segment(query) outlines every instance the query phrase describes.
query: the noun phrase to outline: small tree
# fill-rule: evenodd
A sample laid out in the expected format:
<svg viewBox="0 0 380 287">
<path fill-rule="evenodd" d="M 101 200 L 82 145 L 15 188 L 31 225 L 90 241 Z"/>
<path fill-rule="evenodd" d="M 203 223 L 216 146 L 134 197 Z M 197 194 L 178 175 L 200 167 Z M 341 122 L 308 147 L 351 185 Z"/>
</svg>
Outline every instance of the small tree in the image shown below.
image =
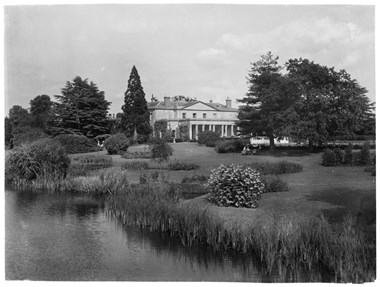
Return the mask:
<svg viewBox="0 0 380 287">
<path fill-rule="evenodd" d="M 157 161 L 155 162 L 161 163 L 165 161 L 168 161 L 170 156 L 172 155 L 173 151 L 170 145 L 163 139 L 157 138 L 153 138 L 151 144 L 152 160 Z"/>
<path fill-rule="evenodd" d="M 127 136 L 128 137 L 132 137 L 136 129 L 137 133 L 147 138 L 151 132 L 150 117 L 144 92 L 138 72 L 135 66 L 133 66 L 128 83 L 128 87 L 125 93 L 124 101 L 124 105 L 122 107 L 123 112 L 120 123 L 120 127 Z"/>
</svg>

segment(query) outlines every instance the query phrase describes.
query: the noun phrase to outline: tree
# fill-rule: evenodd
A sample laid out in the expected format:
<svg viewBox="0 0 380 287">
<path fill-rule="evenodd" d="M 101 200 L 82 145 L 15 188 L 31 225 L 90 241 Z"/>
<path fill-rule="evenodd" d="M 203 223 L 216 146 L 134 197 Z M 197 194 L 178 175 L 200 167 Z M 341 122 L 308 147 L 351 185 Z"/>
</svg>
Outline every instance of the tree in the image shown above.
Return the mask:
<svg viewBox="0 0 380 287">
<path fill-rule="evenodd" d="M 30 134 L 34 134 L 35 130 L 32 126 L 32 119 L 27 109 L 25 109 L 18 105 L 14 105 L 9 111 L 9 121 L 7 129 L 7 133 L 11 132 L 11 136 L 8 135 L 10 149 L 25 142 L 31 141 L 37 137 L 29 137 Z M 40 135 L 44 134 L 43 131 L 38 131 L 39 136 Z"/>
<path fill-rule="evenodd" d="M 55 111 L 57 118 L 56 122 L 58 127 L 62 128 L 64 132 L 84 135 L 90 138 L 94 138 L 98 135 L 107 133 L 108 120 L 107 119 L 107 112 L 108 108 L 111 103 L 105 100 L 105 96 L 103 91 L 99 91 L 98 87 L 92 82 L 88 83 L 88 79 L 81 80 L 83 79 L 78 76 L 73 79 L 73 82 L 67 82 L 65 87 L 62 90 L 62 95 L 55 95 L 59 103 L 56 106 Z"/>
<path fill-rule="evenodd" d="M 147 106 L 147 102 L 145 98 L 145 94 L 142 87 L 140 77 L 137 70 L 135 66 L 133 66 L 128 83 L 128 87 L 125 93 L 124 102 L 122 109 L 123 113 L 120 124 L 122 129 L 128 137 L 133 137 L 135 130 L 140 136 L 144 136 L 146 140 L 151 132 L 151 127 L 149 122 L 150 116 Z"/>
<path fill-rule="evenodd" d="M 286 64 L 289 77 L 297 84 L 301 96 L 294 106 L 294 117 L 288 123 L 287 128 L 287 132 L 297 139 L 303 141 L 308 140 L 310 148 L 326 140 L 330 140 L 337 136 L 343 136 L 347 138 L 353 137 L 357 131 L 363 128 L 363 124 L 367 118 L 372 105 L 366 95 L 367 90 L 359 85 L 345 70 L 336 71 L 332 68 L 320 65 L 305 59 L 297 59 L 289 60 Z"/>
<path fill-rule="evenodd" d="M 12 127 L 12 131 L 16 130 L 17 128 L 22 126 L 26 126 L 30 125 L 30 115 L 27 109 L 23 108 L 22 107 L 18 105 L 14 105 L 9 111 L 9 117 L 10 123 Z"/>
<path fill-rule="evenodd" d="M 274 56 L 269 51 L 266 55 L 262 55 L 260 60 L 251 64 L 251 70 L 248 77 L 249 90 L 245 98 L 238 101 L 246 104 L 239 108 L 237 125 L 240 127 L 241 133 L 246 135 L 251 134 L 265 134 L 269 137 L 271 150 L 275 147 L 274 140 L 274 136 L 283 136 L 286 123 L 285 119 L 291 114 L 291 107 L 299 96 L 297 87 L 293 81 L 280 73 L 282 68 L 278 63 L 278 56 Z"/>
<path fill-rule="evenodd" d="M 42 129 L 46 132 L 52 124 L 53 119 L 53 115 L 52 110 L 53 103 L 48 95 L 40 95 L 31 100 L 30 103 L 30 113 L 32 117 L 33 123 L 34 126 Z"/>
<path fill-rule="evenodd" d="M 13 148 L 11 140 L 12 140 L 12 126 L 10 121 L 8 117 L 5 117 L 5 123 L 4 121 L 5 127 L 4 126 L 5 136 L 5 146 L 10 147 L 8 148 Z"/>
</svg>

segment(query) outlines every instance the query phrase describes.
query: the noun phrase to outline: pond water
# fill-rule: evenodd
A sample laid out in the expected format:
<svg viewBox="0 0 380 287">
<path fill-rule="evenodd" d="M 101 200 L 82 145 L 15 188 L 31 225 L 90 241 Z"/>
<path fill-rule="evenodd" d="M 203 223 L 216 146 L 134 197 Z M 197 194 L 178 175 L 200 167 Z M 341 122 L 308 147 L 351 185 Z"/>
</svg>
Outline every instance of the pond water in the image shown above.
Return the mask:
<svg viewBox="0 0 380 287">
<path fill-rule="evenodd" d="M 318 275 L 305 274 L 299 277 L 292 272 L 285 271 L 281 276 L 264 276 L 254 259 L 248 259 L 241 255 L 225 253 L 215 253 L 205 247 L 183 247 L 180 242 L 161 233 L 153 233 L 136 228 L 123 226 L 118 220 L 112 217 L 104 201 L 81 195 L 41 193 L 26 191 L 16 191 L 6 188 L 5 195 L 5 274 L 7 280 L 60 280 L 65 281 L 84 280 L 109 281 L 113 280 L 132 281 L 248 281 L 252 282 L 297 281 L 325 281 Z"/>
</svg>

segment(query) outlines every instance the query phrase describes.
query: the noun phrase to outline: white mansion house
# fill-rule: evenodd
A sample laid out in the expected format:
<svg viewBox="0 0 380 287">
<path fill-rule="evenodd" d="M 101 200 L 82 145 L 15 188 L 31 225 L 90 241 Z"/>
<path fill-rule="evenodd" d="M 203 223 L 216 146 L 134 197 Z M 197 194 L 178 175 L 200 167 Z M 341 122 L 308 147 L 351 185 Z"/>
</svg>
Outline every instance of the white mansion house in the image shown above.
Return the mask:
<svg viewBox="0 0 380 287">
<path fill-rule="evenodd" d="M 231 107 L 231 99 L 226 99 L 226 105 L 224 105 L 211 101 L 207 103 L 200 101 L 194 101 L 188 102 L 183 100 L 171 101 L 171 97 L 164 97 L 164 101 L 155 101 L 152 97 L 152 101 L 148 103 L 148 109 L 150 112 L 150 123 L 153 128 L 155 121 L 165 119 L 168 121 L 168 127 L 171 131 L 173 137 L 178 138 L 180 137 L 179 126 L 184 124 L 189 127 L 189 138 L 195 140 L 198 138 L 198 133 L 207 130 L 211 130 L 220 133 L 221 137 L 231 137 L 237 135 L 237 127 L 235 123 L 237 119 L 237 109 Z"/>
</svg>

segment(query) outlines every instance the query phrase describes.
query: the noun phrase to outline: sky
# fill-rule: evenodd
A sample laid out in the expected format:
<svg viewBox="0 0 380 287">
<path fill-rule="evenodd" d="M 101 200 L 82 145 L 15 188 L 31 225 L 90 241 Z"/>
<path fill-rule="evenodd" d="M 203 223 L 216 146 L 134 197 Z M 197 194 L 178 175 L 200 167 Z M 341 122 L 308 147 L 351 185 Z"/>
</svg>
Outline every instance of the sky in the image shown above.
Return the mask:
<svg viewBox="0 0 380 287">
<path fill-rule="evenodd" d="M 270 51 L 279 57 L 279 62 L 283 64 L 290 59 L 302 57 L 337 70 L 344 69 L 365 88 L 371 101 L 375 101 L 375 7 L 370 5 L 289 5 L 171 4 L 119 5 L 55 5 L 5 6 L 4 16 L 5 78 L 5 115 L 14 104 L 29 109 L 29 102 L 38 95 L 47 94 L 54 100 L 66 83 L 78 75 L 93 81 L 105 94 L 106 99 L 111 102 L 110 113 L 121 112 L 128 79 L 133 65 L 137 67 L 148 102 L 152 94 L 160 100 L 165 96 L 185 95 L 203 101 L 225 102 L 227 97 L 231 98 L 233 107 L 237 107 L 236 99 L 244 97 L 248 89 L 247 78 L 251 63 L 259 60 L 260 56 Z"/>
</svg>

